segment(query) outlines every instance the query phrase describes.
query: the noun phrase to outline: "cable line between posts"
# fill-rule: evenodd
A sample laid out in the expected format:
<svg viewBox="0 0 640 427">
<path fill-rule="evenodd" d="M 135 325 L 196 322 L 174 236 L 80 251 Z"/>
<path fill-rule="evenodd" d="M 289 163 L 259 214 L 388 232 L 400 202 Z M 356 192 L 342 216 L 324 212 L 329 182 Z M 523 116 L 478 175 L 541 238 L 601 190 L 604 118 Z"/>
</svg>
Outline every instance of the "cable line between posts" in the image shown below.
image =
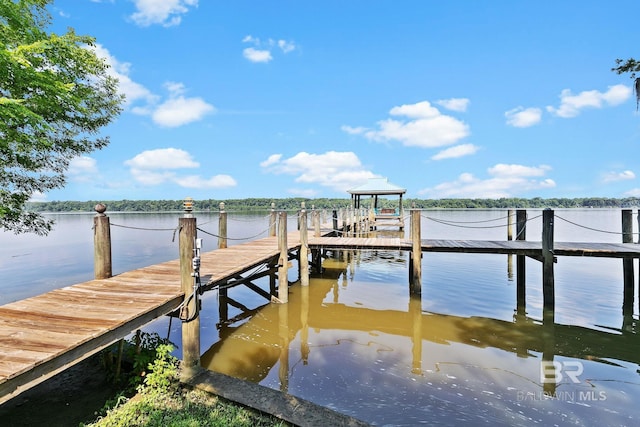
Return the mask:
<svg viewBox="0 0 640 427">
<path fill-rule="evenodd" d="M 566 219 L 560 216 L 556 215 L 555 217 L 575 226 L 579 227 L 593 231 L 602 233 L 620 235 L 629 234 L 636 235 L 640 234 L 638 232 L 632 233 L 627 233 L 612 231 L 610 231 L 599 229 L 594 228 L 582 225 Z"/>
<path fill-rule="evenodd" d="M 230 240 L 234 240 L 238 241 L 245 240 L 251 240 L 256 238 L 268 232 L 268 228 L 262 231 L 255 235 L 247 237 L 237 238 L 232 238 L 224 236 L 221 236 L 214 233 L 209 232 L 201 228 L 197 227 L 197 231 L 198 230 L 204 233 L 213 237 L 220 238 L 224 238 Z"/>
</svg>

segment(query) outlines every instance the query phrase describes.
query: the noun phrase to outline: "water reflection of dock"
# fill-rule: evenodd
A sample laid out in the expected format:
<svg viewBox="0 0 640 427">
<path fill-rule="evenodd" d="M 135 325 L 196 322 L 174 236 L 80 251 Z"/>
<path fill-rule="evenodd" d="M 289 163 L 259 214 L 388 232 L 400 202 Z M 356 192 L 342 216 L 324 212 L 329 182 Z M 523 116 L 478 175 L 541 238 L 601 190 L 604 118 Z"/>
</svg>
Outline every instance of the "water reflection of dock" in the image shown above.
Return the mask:
<svg viewBox="0 0 640 427">
<path fill-rule="evenodd" d="M 291 354 L 301 355 L 302 363 L 307 364 L 314 347 L 309 341 L 310 330 L 317 334 L 326 331 L 356 332 L 383 334 L 410 339 L 411 343 L 411 373 L 420 374 L 423 370 L 423 349 L 427 342 L 446 345 L 459 344 L 480 348 L 492 348 L 515 354 L 520 358 L 536 358 L 543 362 L 552 362 L 559 357 L 586 360 L 612 364 L 614 360 L 640 365 L 640 338 L 637 334 L 632 319 L 626 319 L 621 327 L 610 332 L 573 325 L 548 323 L 549 318 L 533 319 L 522 314 L 522 308 L 515 308 L 512 321 L 481 317 L 465 317 L 422 311 L 421 298 L 407 296 L 407 311 L 374 309 L 340 303 L 331 295 L 339 292 L 342 281 L 354 263 L 347 263 L 343 270 L 329 269 L 314 279 L 309 287 L 296 286 L 287 305 L 267 304 L 256 309 L 242 320 L 220 318 L 220 340 L 204 352 L 201 360 L 203 368 L 259 383 L 277 366 L 281 391 L 288 392 L 290 367 L 295 361 L 289 360 Z M 546 382 L 539 386 L 552 395 L 557 384 Z M 291 346 L 294 342 L 300 347 L 294 352 Z"/>
</svg>

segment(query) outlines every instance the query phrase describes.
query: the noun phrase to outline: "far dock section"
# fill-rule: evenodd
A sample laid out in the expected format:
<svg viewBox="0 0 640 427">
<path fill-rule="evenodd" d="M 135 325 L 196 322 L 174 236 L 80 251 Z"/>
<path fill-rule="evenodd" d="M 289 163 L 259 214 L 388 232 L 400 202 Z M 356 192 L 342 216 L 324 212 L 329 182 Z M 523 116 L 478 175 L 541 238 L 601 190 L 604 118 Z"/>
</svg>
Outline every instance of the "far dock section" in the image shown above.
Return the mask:
<svg viewBox="0 0 640 427">
<path fill-rule="evenodd" d="M 372 231 L 371 212 L 361 209 L 342 215 L 333 212 L 331 224 L 322 226 L 321 213 L 312 208 L 310 228 L 305 205 L 298 212 L 298 230 L 287 231 L 287 213 L 272 208 L 266 228 L 269 236 L 228 246 L 227 215 L 221 203 L 217 235 L 198 228 L 192 200 L 185 200 L 185 213 L 178 221 L 179 259 L 111 276 L 110 222 L 103 205 L 97 205 L 94 221 L 95 263 L 95 279 L 23 300 L 0 306 L 0 404 L 97 352 L 161 316 L 169 314 L 182 320 L 182 345 L 185 380 L 198 374 L 200 367 L 200 294 L 217 288 L 221 321 L 228 321 L 227 307 L 232 304 L 248 316 L 254 312 L 228 296 L 228 290 L 236 286 L 245 286 L 265 298 L 266 303 L 286 304 L 288 300 L 288 269 L 297 261 L 300 286 L 309 286 L 309 275 L 322 273 L 322 260 L 330 250 L 400 250 L 409 253 L 409 294 L 419 296 L 422 292 L 421 271 L 423 252 L 449 252 L 517 255 L 517 310 L 525 312 L 525 256 L 540 261 L 543 272 L 543 287 L 544 322 L 553 324 L 555 302 L 554 265 L 560 256 L 623 258 L 624 280 L 624 311 L 632 316 L 635 278 L 633 260 L 640 257 L 640 245 L 633 243 L 632 210 L 622 210 L 621 243 L 554 242 L 554 211 L 545 209 L 539 217 L 543 220 L 540 240 L 526 240 L 527 212 L 522 210 L 508 212 L 507 241 L 422 239 L 422 210 L 410 209 L 408 238 L 403 231 L 391 236 Z M 202 240 L 197 233 L 209 234 L 218 239 L 217 249 L 201 253 Z M 267 290 L 257 279 L 269 276 Z M 515 239 L 512 229 L 516 225 Z"/>
</svg>

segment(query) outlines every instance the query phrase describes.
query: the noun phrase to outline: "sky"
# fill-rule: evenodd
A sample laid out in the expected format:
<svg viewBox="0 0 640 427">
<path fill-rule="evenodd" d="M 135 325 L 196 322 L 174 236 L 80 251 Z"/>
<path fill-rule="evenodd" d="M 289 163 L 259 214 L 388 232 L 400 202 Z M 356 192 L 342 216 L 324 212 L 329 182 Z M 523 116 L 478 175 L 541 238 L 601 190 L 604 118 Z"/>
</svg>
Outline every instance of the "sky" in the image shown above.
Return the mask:
<svg viewBox="0 0 640 427">
<path fill-rule="evenodd" d="M 112 141 L 106 148 L 72 160 L 66 186 L 33 199 L 43 201 L 66 200 L 223 199 L 304 197 L 309 198 L 349 198 L 347 191 L 379 176 L 404 189 L 408 198 L 555 198 L 640 196 L 640 119 L 630 76 L 612 73 L 616 58 L 640 57 L 638 46 L 640 2 L 623 0 L 612 2 L 585 0 L 448 0 L 272 0 L 57 0 L 49 7 L 52 17 L 51 31 L 61 33 L 69 27 L 96 38 L 96 53 L 107 61 L 126 99 L 122 114 L 102 131 Z"/>
</svg>

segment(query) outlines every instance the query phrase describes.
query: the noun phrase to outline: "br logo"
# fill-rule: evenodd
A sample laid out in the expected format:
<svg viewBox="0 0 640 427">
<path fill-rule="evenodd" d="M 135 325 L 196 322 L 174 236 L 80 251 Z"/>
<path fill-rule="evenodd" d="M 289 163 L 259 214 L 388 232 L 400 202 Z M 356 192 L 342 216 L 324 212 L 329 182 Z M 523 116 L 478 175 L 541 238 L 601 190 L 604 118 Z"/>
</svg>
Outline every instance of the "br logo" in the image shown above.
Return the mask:
<svg viewBox="0 0 640 427">
<path fill-rule="evenodd" d="M 580 383 L 579 377 L 583 372 L 584 368 L 582 363 L 577 361 L 567 361 L 563 362 L 557 361 L 541 361 L 540 366 L 540 379 L 542 383 L 560 383 L 563 379 L 565 377 L 569 378 L 573 383 Z"/>
</svg>

